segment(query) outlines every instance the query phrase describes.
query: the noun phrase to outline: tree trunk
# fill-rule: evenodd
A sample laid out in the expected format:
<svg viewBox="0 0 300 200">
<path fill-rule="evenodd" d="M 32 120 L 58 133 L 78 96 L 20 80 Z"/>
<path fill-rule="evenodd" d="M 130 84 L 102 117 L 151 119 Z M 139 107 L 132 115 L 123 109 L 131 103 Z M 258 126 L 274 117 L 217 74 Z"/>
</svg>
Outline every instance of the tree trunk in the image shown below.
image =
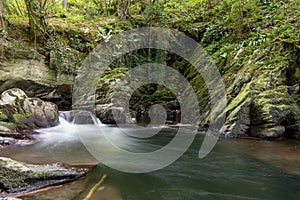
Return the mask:
<svg viewBox="0 0 300 200">
<path fill-rule="evenodd" d="M 7 30 L 7 25 L 4 13 L 4 0 L 0 0 L 0 32 L 6 32 Z"/>
<path fill-rule="evenodd" d="M 68 4 L 67 0 L 63 0 L 62 4 L 63 8 L 63 9 L 67 10 L 67 4 Z"/>
<path fill-rule="evenodd" d="M 47 38 L 49 35 L 48 29 L 45 18 L 44 13 L 46 13 L 44 9 L 43 4 L 40 0 L 25 0 L 25 2 L 27 9 L 29 21 L 30 29 L 30 40 L 36 42 L 38 37 L 43 37 L 43 39 L 47 39 Z"/>
<path fill-rule="evenodd" d="M 129 18 L 130 16 L 129 12 L 130 0 L 120 0 L 118 4 L 118 15 L 122 18 Z"/>
</svg>

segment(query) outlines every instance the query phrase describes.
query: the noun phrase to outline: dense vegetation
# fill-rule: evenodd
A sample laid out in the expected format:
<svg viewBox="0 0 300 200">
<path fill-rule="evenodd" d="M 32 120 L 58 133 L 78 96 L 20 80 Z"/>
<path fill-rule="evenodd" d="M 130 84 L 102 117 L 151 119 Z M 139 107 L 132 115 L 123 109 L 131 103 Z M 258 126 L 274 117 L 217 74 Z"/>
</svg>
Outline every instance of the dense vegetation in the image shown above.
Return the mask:
<svg viewBox="0 0 300 200">
<path fill-rule="evenodd" d="M 28 49 L 34 48 L 39 52 L 46 56 L 49 67 L 59 73 L 75 74 L 83 59 L 88 53 L 102 41 L 109 40 L 111 36 L 121 31 L 138 27 L 155 26 L 176 29 L 183 32 L 194 39 L 202 45 L 212 57 L 216 63 L 226 85 L 228 104 L 226 111 L 227 117 L 225 131 L 242 135 L 247 134 L 263 137 L 275 137 L 282 136 L 284 132 L 289 137 L 297 137 L 294 132 L 299 132 L 300 128 L 299 92 L 300 74 L 300 4 L 299 0 L 204 0 L 93 0 L 65 0 L 61 1 L 53 0 L 1 0 L 1 17 L 2 37 L 10 42 L 15 48 Z M 201 76 L 185 61 L 171 54 L 159 52 L 146 51 L 133 52 L 131 57 L 121 59 L 112 64 L 113 70 L 105 74 L 100 81 L 98 100 L 99 104 L 109 103 L 106 97 L 110 89 L 110 83 L 126 72 L 126 67 L 145 62 L 157 61 L 157 57 L 163 58 L 171 65 L 180 71 L 195 87 L 203 114 L 203 124 L 209 122 L 209 114 L 203 111 L 209 110 L 209 98 Z M 149 95 L 155 94 L 153 99 L 148 100 L 150 105 L 161 93 L 168 93 L 162 89 L 152 85 L 143 90 L 148 90 Z M 139 96 L 138 91 L 132 100 L 132 104 L 137 104 Z M 170 95 L 168 100 L 175 98 Z"/>
</svg>

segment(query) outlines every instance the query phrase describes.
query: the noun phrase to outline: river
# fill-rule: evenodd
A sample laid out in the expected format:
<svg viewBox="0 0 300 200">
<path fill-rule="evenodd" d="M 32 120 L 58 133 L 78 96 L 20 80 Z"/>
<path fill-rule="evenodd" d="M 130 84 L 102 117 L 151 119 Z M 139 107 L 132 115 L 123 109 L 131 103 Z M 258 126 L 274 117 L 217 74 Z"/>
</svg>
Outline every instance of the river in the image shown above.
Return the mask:
<svg viewBox="0 0 300 200">
<path fill-rule="evenodd" d="M 11 147 L 1 150 L 0 155 L 23 161 L 42 164 L 58 162 L 73 166 L 85 166 L 96 165 L 87 176 L 79 180 L 57 188 L 50 189 L 46 191 L 21 197 L 23 199 L 67 200 L 84 199 L 105 173 L 107 178 L 101 187 L 94 191 L 88 200 L 154 200 L 231 200 L 235 199 L 268 200 L 284 199 L 295 200 L 300 199 L 300 142 L 293 140 L 280 140 L 272 141 L 239 139 L 229 140 L 220 140 L 210 154 L 205 159 L 198 159 L 198 153 L 203 139 L 203 135 L 197 135 L 191 146 L 180 159 L 163 169 L 148 173 L 134 174 L 117 171 L 100 163 L 89 154 L 70 124 L 64 123 L 57 127 L 40 130 L 40 134 L 35 137 L 39 140 L 34 144 L 18 147 Z M 140 139 L 122 136 L 118 127 L 103 126 L 99 127 L 119 138 L 120 145 L 129 150 L 147 151 L 159 148 L 170 142 L 176 133 L 175 129 L 162 131 L 154 137 L 146 139 Z M 92 131 L 91 125 L 87 125 L 87 133 Z"/>
</svg>

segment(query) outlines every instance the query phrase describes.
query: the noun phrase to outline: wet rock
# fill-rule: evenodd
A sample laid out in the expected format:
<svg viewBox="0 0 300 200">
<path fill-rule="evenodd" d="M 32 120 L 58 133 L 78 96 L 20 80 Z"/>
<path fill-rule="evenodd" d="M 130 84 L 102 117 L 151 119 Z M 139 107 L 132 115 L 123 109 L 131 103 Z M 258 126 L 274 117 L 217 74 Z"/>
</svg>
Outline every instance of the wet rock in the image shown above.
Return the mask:
<svg viewBox="0 0 300 200">
<path fill-rule="evenodd" d="M 268 125 L 256 126 L 252 126 L 250 130 L 250 132 L 251 136 L 258 137 L 262 138 L 271 139 L 282 137 L 285 132 L 285 127 L 281 125 L 273 126 L 275 125 L 270 125 L 266 124 Z"/>
<path fill-rule="evenodd" d="M 16 125 L 16 128 L 20 130 L 27 129 L 31 130 L 37 128 L 43 128 L 50 127 L 54 126 L 58 124 L 58 109 L 55 104 L 50 102 L 46 102 L 36 98 L 28 98 L 24 91 L 17 88 L 13 88 L 5 91 L 1 94 L 0 99 L 0 112 L 7 117 L 4 119 L 4 123 L 8 124 L 12 122 Z M 2 126 L 6 127 L 2 122 Z"/>
<path fill-rule="evenodd" d="M 124 123 L 131 123 L 131 120 L 129 114 L 127 114 L 124 112 L 124 108 L 122 107 L 113 106 L 113 104 L 112 103 L 108 104 L 96 105 L 96 114 L 98 118 L 99 116 L 100 121 L 105 124 L 109 124 Z"/>
<path fill-rule="evenodd" d="M 64 111 L 60 112 L 60 117 L 61 117 L 65 120 L 70 123 L 77 124 L 98 124 L 99 122 L 97 118 L 91 112 L 82 110 L 72 110 L 70 111 Z"/>
<path fill-rule="evenodd" d="M 300 124 L 300 109 L 296 102 L 294 98 L 288 94 L 287 88 L 283 87 L 279 87 L 272 90 L 267 90 L 260 93 L 254 101 L 251 110 L 252 115 L 250 135 L 258 137 L 267 137 L 274 138 L 283 136 L 288 137 L 292 137 L 297 138 L 300 134 L 299 130 Z"/>
<path fill-rule="evenodd" d="M 18 140 L 11 137 L 1 137 L 0 135 L 0 147 L 4 147 L 10 145 L 18 143 Z"/>
<path fill-rule="evenodd" d="M 0 157 L 0 190 L 8 194 L 0 194 L 0 198 L 5 196 L 10 195 L 15 193 L 26 192 L 34 190 L 53 185 L 61 184 L 70 181 L 74 180 L 80 177 L 86 173 L 86 169 L 82 169 L 78 170 L 65 168 L 58 164 L 48 165 L 34 165 L 28 164 L 3 157 Z"/>
</svg>

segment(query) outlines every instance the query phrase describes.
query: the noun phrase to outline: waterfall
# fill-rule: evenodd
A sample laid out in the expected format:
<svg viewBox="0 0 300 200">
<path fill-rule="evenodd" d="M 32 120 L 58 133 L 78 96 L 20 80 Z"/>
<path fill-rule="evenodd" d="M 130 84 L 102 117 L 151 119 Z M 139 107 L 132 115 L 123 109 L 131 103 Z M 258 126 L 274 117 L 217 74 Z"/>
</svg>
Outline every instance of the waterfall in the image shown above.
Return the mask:
<svg viewBox="0 0 300 200">
<path fill-rule="evenodd" d="M 97 130 L 97 126 L 102 125 L 99 119 L 89 111 L 79 110 L 74 110 L 70 111 L 61 111 L 59 114 L 59 122 L 58 126 L 53 127 L 49 128 L 35 130 L 40 133 L 34 137 L 38 138 L 41 142 L 38 144 L 42 146 L 47 146 L 50 148 L 55 148 L 59 146 L 64 147 L 71 142 L 80 143 L 80 139 L 78 136 L 78 131 L 82 131 L 83 129 L 92 130 Z"/>
<path fill-rule="evenodd" d="M 60 124 L 87 124 L 98 125 L 102 124 L 100 120 L 92 113 L 88 111 L 82 110 L 72 110 L 70 111 L 61 111 L 59 115 Z"/>
</svg>

